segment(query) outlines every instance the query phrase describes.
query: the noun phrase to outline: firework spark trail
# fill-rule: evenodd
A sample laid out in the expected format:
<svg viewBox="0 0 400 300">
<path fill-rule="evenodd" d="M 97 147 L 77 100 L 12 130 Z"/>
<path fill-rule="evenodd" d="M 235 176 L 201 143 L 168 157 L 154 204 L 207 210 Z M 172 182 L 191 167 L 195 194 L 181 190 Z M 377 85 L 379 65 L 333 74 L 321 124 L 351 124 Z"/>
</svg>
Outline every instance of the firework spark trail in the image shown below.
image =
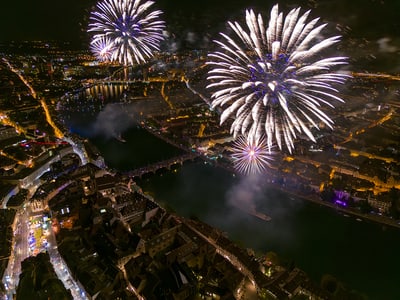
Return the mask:
<svg viewBox="0 0 400 300">
<path fill-rule="evenodd" d="M 267 147 L 265 139 L 263 137 L 257 141 L 253 141 L 248 139 L 244 136 L 240 136 L 234 141 L 233 148 L 234 152 L 232 155 L 233 160 L 235 169 L 241 173 L 246 175 L 263 173 L 270 164 L 270 161 L 272 161 L 272 151 Z"/>
<path fill-rule="evenodd" d="M 317 124 L 322 123 L 332 128 L 333 121 L 321 108 L 325 106 L 333 107 L 332 101 L 343 102 L 335 85 L 344 83 L 350 75 L 331 71 L 332 68 L 347 64 L 347 57 L 330 57 L 321 59 L 322 51 L 339 42 L 339 36 L 322 39 L 320 34 L 327 24 L 316 26 L 318 18 L 307 22 L 310 10 L 299 16 L 300 8 L 292 9 L 286 17 L 278 11 L 278 4 L 272 8 L 268 27 L 264 26 L 262 15 L 257 15 L 251 10 L 246 11 L 247 32 L 238 22 L 228 22 L 229 27 L 233 30 L 233 38 L 221 32 L 222 41 L 215 41 L 220 50 L 209 54 L 208 64 L 212 67 L 207 78 L 211 83 L 206 87 L 214 90 L 212 96 L 212 106 L 224 108 L 220 119 L 221 124 L 230 118 L 234 119 L 231 125 L 231 132 L 235 137 L 242 134 L 255 141 L 265 134 L 269 148 L 275 142 L 281 150 L 284 143 L 290 153 L 294 148 L 294 141 L 300 133 L 306 134 L 311 141 L 316 141 L 310 127 L 319 128 Z"/>
<path fill-rule="evenodd" d="M 152 1 L 146 1 L 142 3 L 141 0 L 104 0 L 97 3 L 96 10 L 91 13 L 88 32 L 93 34 L 91 44 L 101 43 L 102 40 L 106 38 L 112 42 L 109 46 L 111 50 L 110 61 L 117 61 L 125 66 L 143 63 L 153 56 L 153 51 L 159 50 L 159 44 L 164 39 L 163 32 L 165 28 L 165 23 L 158 18 L 163 13 L 159 10 L 150 11 L 150 7 L 155 3 Z"/>
</svg>

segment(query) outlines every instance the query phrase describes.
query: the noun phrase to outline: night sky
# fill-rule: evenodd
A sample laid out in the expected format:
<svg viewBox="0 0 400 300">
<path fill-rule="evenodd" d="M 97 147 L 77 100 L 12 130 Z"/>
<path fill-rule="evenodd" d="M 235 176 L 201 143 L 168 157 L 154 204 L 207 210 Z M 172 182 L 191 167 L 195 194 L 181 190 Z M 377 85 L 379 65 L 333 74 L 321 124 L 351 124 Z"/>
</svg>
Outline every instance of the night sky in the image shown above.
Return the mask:
<svg viewBox="0 0 400 300">
<path fill-rule="evenodd" d="M 300 6 L 306 9 L 312 9 L 312 16 L 320 16 L 323 20 L 351 27 L 355 35 L 370 35 L 375 32 L 386 34 L 394 34 L 400 32 L 400 27 L 398 19 L 400 8 L 400 1 L 390 0 L 296 0 L 285 0 L 279 1 L 257 0 L 158 0 L 154 6 L 164 12 L 163 17 L 170 32 L 174 33 L 177 39 L 186 39 L 188 32 L 194 32 L 198 40 L 203 35 L 213 37 L 219 31 L 223 31 L 227 20 L 241 20 L 245 8 L 254 8 L 258 11 L 261 11 L 266 19 L 271 8 L 277 1 L 285 12 L 296 6 Z M 85 47 L 89 38 L 85 32 L 89 13 L 97 1 L 93 0 L 6 0 L 7 2 L 2 5 L 0 41 L 36 40 L 41 39 L 70 41 L 81 47 Z"/>
<path fill-rule="evenodd" d="M 1 41 L 16 40 L 49 39 L 76 41 L 81 42 L 85 40 L 85 30 L 87 26 L 87 21 L 89 13 L 97 1 L 95 0 L 19 0 L 9 0 L 3 6 L 2 11 L 2 15 L 0 19 L 2 31 L 0 37 Z M 164 12 L 163 18 L 169 26 L 173 26 L 177 30 L 191 29 L 195 30 L 204 29 L 208 27 L 214 26 L 217 19 L 222 21 L 222 23 L 232 15 L 241 13 L 248 2 L 244 0 L 229 1 L 223 0 L 204 0 L 200 1 L 194 0 L 159 0 L 153 7 L 160 9 Z M 264 3 L 269 1 L 256 1 L 254 3 L 260 2 Z M 266 7 L 271 7 L 267 3 Z"/>
<path fill-rule="evenodd" d="M 88 0 L 17 0 L 8 1 L 2 5 L 2 16 L 0 19 L 2 31 L 0 37 L 1 41 L 6 41 L 13 40 L 17 41 L 22 40 L 36 40 L 43 39 L 62 40 L 78 42 L 82 39 L 83 35 L 81 28 L 85 18 L 91 6 L 96 1 Z"/>
<path fill-rule="evenodd" d="M 329 22 L 330 30 L 336 34 L 343 35 L 343 39 L 349 38 L 365 38 L 371 40 L 378 50 L 377 42 L 384 37 L 389 37 L 389 49 L 395 45 L 394 51 L 382 49 L 391 55 L 387 58 L 385 70 L 382 66 L 382 60 L 376 60 L 375 67 L 381 71 L 387 71 L 389 67 L 396 66 L 395 72 L 400 72 L 400 40 L 400 0 L 283 0 L 279 1 L 265 0 L 155 0 L 154 7 L 163 11 L 162 18 L 166 21 L 167 29 L 172 35 L 175 42 L 181 47 L 195 48 L 199 46 L 205 48 L 210 45 L 212 40 L 218 38 L 218 32 L 226 30 L 226 21 L 231 20 L 237 20 L 243 23 L 244 9 L 253 7 L 258 12 L 262 12 L 264 19 L 268 19 L 269 12 L 273 5 L 278 2 L 280 6 L 280 10 L 286 13 L 292 8 L 301 6 L 303 10 L 312 9 L 311 17 L 321 17 L 322 21 Z M 0 21 L 0 42 L 30 40 L 47 40 L 70 41 L 77 48 L 83 49 L 89 46 L 89 37 L 86 31 L 89 14 L 96 4 L 97 0 L 3 0 L 1 8 Z M 337 32 L 336 28 L 348 28 L 348 30 Z M 371 53 L 378 56 L 375 49 L 371 48 Z M 371 64 L 364 69 L 372 70 Z"/>
</svg>

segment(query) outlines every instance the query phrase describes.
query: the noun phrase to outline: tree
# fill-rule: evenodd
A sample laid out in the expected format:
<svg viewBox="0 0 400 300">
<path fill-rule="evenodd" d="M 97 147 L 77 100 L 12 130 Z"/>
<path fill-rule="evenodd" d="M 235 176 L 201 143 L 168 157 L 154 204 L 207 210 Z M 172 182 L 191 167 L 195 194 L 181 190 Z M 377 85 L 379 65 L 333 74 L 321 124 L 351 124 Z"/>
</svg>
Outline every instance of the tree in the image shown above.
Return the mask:
<svg viewBox="0 0 400 300">
<path fill-rule="evenodd" d="M 322 276 L 321 283 L 321 288 L 326 291 L 333 295 L 337 290 L 338 288 L 338 284 L 339 284 L 336 278 L 333 276 L 329 274 L 326 274 Z"/>
<path fill-rule="evenodd" d="M 272 251 L 268 251 L 270 252 L 267 252 L 264 259 L 264 263 L 268 265 L 279 265 L 279 259 L 278 255 L 274 252 Z"/>
<path fill-rule="evenodd" d="M 322 191 L 320 195 L 322 200 L 325 201 L 331 202 L 335 195 L 334 190 L 331 186 L 328 186 Z"/>
</svg>

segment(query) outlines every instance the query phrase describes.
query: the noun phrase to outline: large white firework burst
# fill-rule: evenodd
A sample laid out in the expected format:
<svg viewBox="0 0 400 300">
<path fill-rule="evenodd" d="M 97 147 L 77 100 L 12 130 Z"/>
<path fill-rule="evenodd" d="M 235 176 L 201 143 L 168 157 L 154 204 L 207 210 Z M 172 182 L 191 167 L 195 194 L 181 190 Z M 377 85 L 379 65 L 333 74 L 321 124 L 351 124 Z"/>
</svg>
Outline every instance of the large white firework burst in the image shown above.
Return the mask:
<svg viewBox="0 0 400 300">
<path fill-rule="evenodd" d="M 231 132 L 235 137 L 239 134 L 246 135 L 251 139 L 257 140 L 265 133 L 269 148 L 275 141 L 281 150 L 283 143 L 291 153 L 294 148 L 294 141 L 299 133 L 304 133 L 315 143 L 315 137 L 309 128 L 313 127 L 317 128 L 320 122 L 332 128 L 333 121 L 322 109 L 323 105 L 333 107 L 332 101 L 343 101 L 338 95 L 335 85 L 344 83 L 348 75 L 330 69 L 347 63 L 345 57 L 323 57 L 321 52 L 340 41 L 340 35 L 323 39 L 320 33 L 327 24 L 317 25 L 319 18 L 307 22 L 310 10 L 300 16 L 300 8 L 292 9 L 286 17 L 278 11 L 278 4 L 271 9 L 269 23 L 266 28 L 261 14 L 256 15 L 251 9 L 246 11 L 247 32 L 238 22 L 227 22 L 233 31 L 233 38 L 221 32 L 224 41 L 216 41 L 220 49 L 210 54 L 208 64 L 212 67 L 207 78 L 211 82 L 207 87 L 213 89 L 212 100 L 212 107 L 221 106 L 224 110 L 221 115 L 221 124 L 232 116 L 234 120 L 231 126 Z"/>
<path fill-rule="evenodd" d="M 249 139 L 247 137 L 240 135 L 233 143 L 233 151 L 232 158 L 234 165 L 235 169 L 239 172 L 246 175 L 256 174 L 260 174 L 264 172 L 270 165 L 270 163 L 273 159 L 273 155 L 271 149 L 267 145 L 264 136 L 257 140 Z"/>
<path fill-rule="evenodd" d="M 104 0 L 97 3 L 95 11 L 91 12 L 88 32 L 93 34 L 91 42 L 92 45 L 100 42 L 105 38 L 111 41 L 110 49 L 112 49 L 110 60 L 117 61 L 125 66 L 143 63 L 153 56 L 155 51 L 159 50 L 160 43 L 163 39 L 163 32 L 165 28 L 165 23 L 159 18 L 162 13 L 160 10 L 152 10 L 150 9 L 154 2 L 152 1 L 130 0 Z"/>
</svg>

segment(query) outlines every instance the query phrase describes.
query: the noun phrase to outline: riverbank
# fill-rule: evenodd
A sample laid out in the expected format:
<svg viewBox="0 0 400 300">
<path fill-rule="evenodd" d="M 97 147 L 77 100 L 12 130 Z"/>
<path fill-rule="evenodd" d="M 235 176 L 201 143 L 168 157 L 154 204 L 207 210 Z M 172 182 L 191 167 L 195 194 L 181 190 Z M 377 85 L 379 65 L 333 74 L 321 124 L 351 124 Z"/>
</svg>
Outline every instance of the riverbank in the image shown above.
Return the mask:
<svg viewBox="0 0 400 300">
<path fill-rule="evenodd" d="M 331 208 L 344 214 L 348 214 L 357 218 L 368 220 L 382 225 L 394 227 L 400 229 L 400 220 L 394 220 L 386 216 L 362 213 L 356 209 L 348 208 L 343 207 L 327 201 L 322 200 L 318 193 L 311 194 L 307 195 L 296 190 L 292 190 L 288 188 L 282 188 L 282 186 L 277 184 L 265 182 L 265 184 L 268 188 L 272 188 L 277 189 L 290 195 L 316 204 L 325 206 Z M 163 141 L 180 149 L 189 152 L 192 150 L 190 149 L 184 149 L 183 143 L 179 143 L 172 141 L 167 137 L 160 132 L 150 128 L 147 126 L 142 126 L 143 129 L 155 136 L 163 140 Z M 222 163 L 217 160 L 210 160 L 207 156 L 203 154 L 198 154 L 202 159 L 218 167 L 224 168 L 228 171 L 238 175 L 236 171 L 232 166 L 225 163 Z"/>
<path fill-rule="evenodd" d="M 229 199 L 231 193 L 236 191 L 241 180 L 233 168 L 222 168 L 221 162 L 216 163 L 212 160 L 204 160 L 208 163 L 200 162 L 186 163 L 173 172 L 162 172 L 143 179 L 140 185 L 144 192 L 149 193 L 161 205 L 170 208 L 179 215 L 188 217 L 195 216 L 206 223 L 227 233 L 230 238 L 247 248 L 254 249 L 260 253 L 273 251 L 290 264 L 292 262 L 307 272 L 318 283 L 324 274 L 331 274 L 348 286 L 367 293 L 370 300 L 379 299 L 382 290 L 387 291 L 385 299 L 396 299 L 397 285 L 390 279 L 395 278 L 399 265 L 396 260 L 400 247 L 397 237 L 399 230 L 389 228 L 385 230 L 370 221 L 358 222 L 355 217 L 344 217 L 348 212 L 339 212 L 334 206 L 317 199 L 307 198 L 296 189 L 292 191 L 281 188 L 277 181 L 269 182 L 271 176 L 264 176 L 266 185 L 272 189 L 266 188 L 257 193 L 256 209 L 272 217 L 271 221 L 266 222 L 233 207 Z M 148 163 L 146 156 L 150 149 L 157 149 L 158 153 L 154 160 L 161 159 L 160 152 L 164 156 L 168 145 L 160 145 L 157 139 L 144 139 L 143 148 L 138 146 L 137 140 L 142 139 L 143 131 L 135 129 L 122 135 L 127 142 L 123 144 L 116 140 L 107 141 L 107 150 L 100 146 L 106 161 L 113 161 L 113 149 L 129 148 L 130 155 L 122 157 L 124 169 L 133 169 L 139 165 L 144 165 Z M 369 260 L 374 256 L 380 257 L 379 263 L 370 265 Z M 90 141 L 102 146 L 103 140 L 96 138 Z M 367 263 L 370 271 L 366 275 L 365 268 Z M 369 274 L 379 274 L 379 279 Z M 375 286 L 379 286 L 380 291 L 375 290 Z M 137 158 L 142 158 L 140 164 Z"/>
<path fill-rule="evenodd" d="M 344 208 L 340 206 L 330 202 L 322 200 L 317 194 L 311 195 L 298 194 L 288 189 L 283 189 L 276 185 L 272 185 L 269 187 L 277 188 L 283 192 L 296 197 L 304 200 L 309 201 L 318 205 L 322 205 L 333 209 L 344 214 L 367 220 L 384 225 L 394 227 L 400 229 L 400 222 L 389 218 L 377 215 L 363 213 L 354 209 Z"/>
<path fill-rule="evenodd" d="M 296 190 L 292 190 L 287 188 L 283 188 L 280 185 L 268 182 L 264 182 L 263 185 L 268 188 L 276 189 L 293 197 L 299 198 L 305 201 L 311 202 L 315 204 L 324 206 L 335 210 L 346 215 L 346 214 L 354 217 L 360 220 L 364 219 L 376 223 L 387 226 L 390 226 L 395 228 L 400 229 L 400 221 L 391 219 L 388 217 L 378 215 L 368 214 L 363 213 L 354 209 L 349 208 L 345 208 L 330 202 L 322 200 L 318 193 L 307 195 L 300 193 Z M 231 167 L 221 164 L 217 164 L 216 167 L 221 167 L 231 172 L 235 172 Z"/>
<path fill-rule="evenodd" d="M 224 169 L 198 161 L 193 163 L 185 164 L 175 172 L 167 172 L 144 179 L 139 185 L 145 193 L 149 193 L 163 206 L 171 208 L 176 214 L 187 217 L 195 217 L 226 233 L 229 238 L 246 248 L 253 249 L 258 253 L 276 252 L 287 266 L 294 265 L 306 271 L 315 282 L 319 282 L 324 274 L 331 274 L 345 285 L 366 293 L 370 299 L 382 299 L 377 297 L 382 291 L 387 291 L 385 299 L 395 299 L 397 286 L 390 280 L 395 276 L 399 264 L 395 258 L 400 247 L 397 237 L 398 229 L 384 228 L 374 223 L 365 221 L 361 222 L 352 217 L 347 217 L 335 210 L 319 203 L 303 200 L 295 194 L 290 194 L 272 185 L 265 187 L 256 187 L 254 195 L 246 192 L 240 193 L 244 182 Z M 254 196 L 254 203 L 258 211 L 271 216 L 271 220 L 266 222 L 234 206 L 232 201 L 239 197 L 243 200 L 247 196 Z M 379 256 L 379 263 L 370 265 L 371 257 Z M 380 274 L 378 279 L 370 274 Z M 366 265 L 370 271 L 365 272 Z M 375 289 L 379 285 L 379 292 Z"/>
</svg>

